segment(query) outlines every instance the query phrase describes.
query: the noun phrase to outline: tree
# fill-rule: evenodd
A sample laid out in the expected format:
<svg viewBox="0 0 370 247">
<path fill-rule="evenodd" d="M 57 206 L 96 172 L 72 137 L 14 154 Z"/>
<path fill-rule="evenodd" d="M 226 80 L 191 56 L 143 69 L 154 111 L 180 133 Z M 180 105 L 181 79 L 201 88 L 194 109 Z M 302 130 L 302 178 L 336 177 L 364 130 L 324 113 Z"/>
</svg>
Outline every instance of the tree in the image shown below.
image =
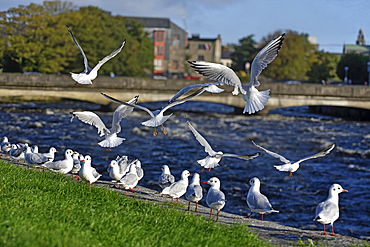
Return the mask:
<svg viewBox="0 0 370 247">
<path fill-rule="evenodd" d="M 245 63 L 247 62 L 251 63 L 253 59 L 253 55 L 255 54 L 257 50 L 255 47 L 256 42 L 254 41 L 253 36 L 254 35 L 250 35 L 248 36 L 243 38 L 239 40 L 239 45 L 235 44 L 230 45 L 235 51 L 231 54 L 231 58 L 233 62 L 232 67 L 233 71 L 244 71 L 245 69 Z"/>
<path fill-rule="evenodd" d="M 354 83 L 361 84 L 368 81 L 367 63 L 369 58 L 366 56 L 362 54 L 350 53 L 346 53 L 348 54 L 343 54 L 339 62 L 337 67 L 337 71 L 338 77 L 342 80 L 344 80 L 345 74 L 345 67 L 348 67 L 348 79 L 353 81 L 352 82 Z"/>
<path fill-rule="evenodd" d="M 45 5 L 30 4 L 29 6 L 25 6 L 21 5 L 17 8 L 12 8 L 6 11 L 0 13 L 0 26 L 4 26 L 4 33 L 6 45 L 4 52 L 4 71 L 16 72 L 25 71 L 31 72 L 36 71 L 44 73 L 54 73 L 63 69 L 63 65 L 66 65 L 68 57 L 66 56 L 63 47 L 68 45 L 66 36 L 60 34 L 61 27 L 63 26 L 60 18 L 53 17 L 52 13 L 45 8 Z M 44 2 L 47 6 L 51 6 L 50 2 Z"/>
<path fill-rule="evenodd" d="M 314 51 L 314 46 L 308 42 L 308 34 L 299 34 L 295 31 L 287 30 L 283 44 L 277 56 L 272 63 L 268 65 L 266 69 L 265 68 L 263 72 L 263 76 L 271 78 L 282 79 L 295 79 L 297 80 L 306 79 L 306 74 L 309 69 L 313 63 L 315 58 Z M 260 50 L 262 48 L 272 40 L 277 37 L 283 33 L 282 31 L 276 31 L 272 34 L 267 35 L 269 36 L 263 38 L 260 46 Z"/>
<path fill-rule="evenodd" d="M 336 55 L 328 53 L 326 53 L 322 51 L 317 51 L 319 52 L 315 52 L 316 60 L 312 65 L 309 71 L 307 71 L 308 81 L 311 82 L 316 82 L 327 81 L 331 79 L 333 79 L 337 77 L 336 73 L 336 69 L 339 61 L 339 59 Z"/>
<path fill-rule="evenodd" d="M 66 25 L 70 26 L 78 42 L 83 49 L 88 59 L 90 67 L 94 67 L 100 60 L 114 50 L 126 39 L 126 44 L 122 51 L 99 70 L 99 74 L 108 75 L 113 70 L 116 75 L 137 76 L 145 76 L 145 70 L 152 70 L 153 52 L 153 45 L 151 41 L 143 31 L 143 24 L 123 16 L 112 16 L 110 13 L 91 6 L 78 9 L 71 3 L 58 1 L 53 2 L 45 1 L 43 5 L 31 4 L 27 6 L 20 6 L 0 13 L 0 23 L 1 39 L 0 44 L 3 48 L 4 70 L 9 72 L 34 71 L 45 73 L 57 73 L 81 72 L 84 68 L 82 55 L 72 40 L 67 30 Z"/>
</svg>

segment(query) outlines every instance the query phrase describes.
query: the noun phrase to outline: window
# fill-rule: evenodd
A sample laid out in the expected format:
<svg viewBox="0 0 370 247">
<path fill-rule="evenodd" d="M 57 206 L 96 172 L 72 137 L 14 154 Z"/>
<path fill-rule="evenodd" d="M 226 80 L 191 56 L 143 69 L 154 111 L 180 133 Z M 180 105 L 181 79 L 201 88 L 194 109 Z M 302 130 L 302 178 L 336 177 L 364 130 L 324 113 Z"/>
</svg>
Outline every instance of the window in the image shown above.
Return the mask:
<svg viewBox="0 0 370 247">
<path fill-rule="evenodd" d="M 200 50 L 204 50 L 204 44 L 198 44 L 198 49 Z"/>
<path fill-rule="evenodd" d="M 163 61 L 160 59 L 154 59 L 154 70 L 163 70 Z"/>
<path fill-rule="evenodd" d="M 158 41 L 164 41 L 164 31 L 155 31 L 155 40 Z"/>
<path fill-rule="evenodd" d="M 159 45 L 161 46 L 155 46 L 155 52 L 154 50 L 155 55 L 163 55 L 163 46 Z"/>
<path fill-rule="evenodd" d="M 204 60 L 204 56 L 203 55 L 199 55 L 198 58 L 199 61 L 203 61 Z"/>
<path fill-rule="evenodd" d="M 172 63 L 172 69 L 178 69 L 179 68 L 179 64 L 177 60 L 173 60 Z"/>
</svg>

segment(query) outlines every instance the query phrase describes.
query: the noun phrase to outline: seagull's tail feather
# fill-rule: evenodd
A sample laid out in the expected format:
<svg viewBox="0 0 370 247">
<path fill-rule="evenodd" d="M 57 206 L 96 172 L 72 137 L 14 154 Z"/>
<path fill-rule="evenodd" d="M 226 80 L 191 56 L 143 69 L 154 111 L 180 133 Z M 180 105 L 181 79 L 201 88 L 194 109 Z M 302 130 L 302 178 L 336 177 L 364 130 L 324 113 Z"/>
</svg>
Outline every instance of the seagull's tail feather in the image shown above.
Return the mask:
<svg viewBox="0 0 370 247">
<path fill-rule="evenodd" d="M 220 165 L 211 158 L 213 157 L 207 156 L 206 158 L 199 160 L 197 160 L 197 163 L 201 165 L 202 167 L 207 168 L 213 168 L 218 166 Z"/>
<path fill-rule="evenodd" d="M 86 74 L 80 74 L 72 73 L 71 71 L 71 76 L 73 79 L 74 80 L 78 83 L 83 84 L 92 84 L 92 81 L 91 80 L 86 78 Z"/>
<path fill-rule="evenodd" d="M 121 145 L 122 143 L 125 139 L 126 138 L 115 137 L 113 138 L 106 139 L 98 143 L 101 147 L 107 147 L 105 148 L 115 147 Z"/>
<path fill-rule="evenodd" d="M 164 188 L 160 194 L 162 195 L 163 194 L 167 194 L 168 196 L 170 187 L 169 185 L 168 187 Z"/>
<path fill-rule="evenodd" d="M 252 114 L 263 109 L 265 104 L 268 102 L 270 90 L 262 91 L 261 92 L 257 90 L 253 85 L 247 92 L 246 94 L 243 94 L 243 98 L 246 102 L 246 104 L 243 113 L 247 112 L 250 114 Z"/>
</svg>

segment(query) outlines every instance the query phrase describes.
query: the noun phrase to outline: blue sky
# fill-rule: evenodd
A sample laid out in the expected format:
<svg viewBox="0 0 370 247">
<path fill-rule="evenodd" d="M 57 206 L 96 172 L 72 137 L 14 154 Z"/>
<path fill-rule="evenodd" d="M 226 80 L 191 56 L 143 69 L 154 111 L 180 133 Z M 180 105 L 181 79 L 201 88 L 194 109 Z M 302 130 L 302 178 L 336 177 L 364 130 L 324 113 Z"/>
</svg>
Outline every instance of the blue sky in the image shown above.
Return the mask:
<svg viewBox="0 0 370 247">
<path fill-rule="evenodd" d="M 199 34 L 204 38 L 216 38 L 220 33 L 223 45 L 231 43 L 237 44 L 239 39 L 252 34 L 258 43 L 262 38 L 277 30 L 291 30 L 317 37 L 320 50 L 342 53 L 343 44 L 355 44 L 360 27 L 364 30 L 365 40 L 370 45 L 370 0 L 364 0 L 90 0 L 71 0 L 76 6 L 85 6 L 89 5 L 96 6 L 115 15 L 134 16 L 167 17 L 176 24 L 185 29 L 184 16 L 190 34 Z M 20 5 L 29 5 L 31 2 L 41 4 L 43 0 L 1 0 L 0 10 L 5 11 L 12 7 Z"/>
</svg>

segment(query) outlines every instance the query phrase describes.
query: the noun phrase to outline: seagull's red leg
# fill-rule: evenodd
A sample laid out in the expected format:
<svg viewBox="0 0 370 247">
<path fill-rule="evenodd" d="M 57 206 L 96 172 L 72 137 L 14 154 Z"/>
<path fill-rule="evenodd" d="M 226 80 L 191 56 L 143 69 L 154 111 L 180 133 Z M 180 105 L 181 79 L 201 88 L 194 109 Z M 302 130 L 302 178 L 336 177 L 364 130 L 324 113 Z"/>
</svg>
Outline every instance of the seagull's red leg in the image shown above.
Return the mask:
<svg viewBox="0 0 370 247">
<path fill-rule="evenodd" d="M 190 211 L 190 203 L 189 201 L 188 207 L 188 211 Z"/>
<path fill-rule="evenodd" d="M 173 197 L 171 200 L 171 203 L 173 203 Z"/>
<path fill-rule="evenodd" d="M 202 172 L 203 172 L 205 168 L 203 166 Z"/>
<path fill-rule="evenodd" d="M 212 168 L 209 168 L 209 170 L 210 172 Z"/>
<path fill-rule="evenodd" d="M 153 135 L 156 136 L 157 135 L 156 128 L 155 126 L 154 129 Z"/>
<path fill-rule="evenodd" d="M 131 193 L 135 193 L 133 189 L 131 187 L 130 190 L 133 192 Z"/>
<path fill-rule="evenodd" d="M 109 148 L 109 147 L 105 150 L 107 151 L 111 151 Z"/>
<path fill-rule="evenodd" d="M 127 188 L 126 191 L 126 196 L 130 197 L 129 196 L 127 192 Z"/>
<path fill-rule="evenodd" d="M 324 235 L 327 235 L 325 229 L 325 224 L 323 224 L 324 230 Z"/>
<path fill-rule="evenodd" d="M 161 124 L 163 131 L 165 135 L 168 133 L 166 132 L 164 127 L 163 124 Z"/>
<path fill-rule="evenodd" d="M 335 236 L 337 236 L 337 234 L 335 234 L 333 228 L 333 224 L 331 224 L 332 231 L 332 235 Z"/>
<path fill-rule="evenodd" d="M 250 216 L 254 213 L 252 211 L 248 216 L 244 217 L 249 219 L 250 217 Z"/>
<path fill-rule="evenodd" d="M 212 208 L 210 211 L 210 219 L 208 220 L 211 220 L 212 212 Z"/>
<path fill-rule="evenodd" d="M 217 215 L 216 223 L 217 221 L 218 223 L 218 221 L 220 210 L 218 210 Z"/>
<path fill-rule="evenodd" d="M 213 92 L 212 94 L 211 92 L 211 96 L 214 96 Z"/>
<path fill-rule="evenodd" d="M 79 83 L 77 82 L 73 85 L 77 85 Z"/>
<path fill-rule="evenodd" d="M 197 208 L 198 202 L 196 202 L 196 205 L 195 212 L 197 212 Z M 189 202 L 189 204 L 190 204 L 190 203 Z"/>
<path fill-rule="evenodd" d="M 178 197 L 177 199 L 177 203 L 179 203 Z"/>
<path fill-rule="evenodd" d="M 291 171 L 289 175 L 292 179 L 293 177 L 292 172 Z"/>
<path fill-rule="evenodd" d="M 261 214 L 261 221 L 263 221 L 263 214 Z"/>
</svg>

